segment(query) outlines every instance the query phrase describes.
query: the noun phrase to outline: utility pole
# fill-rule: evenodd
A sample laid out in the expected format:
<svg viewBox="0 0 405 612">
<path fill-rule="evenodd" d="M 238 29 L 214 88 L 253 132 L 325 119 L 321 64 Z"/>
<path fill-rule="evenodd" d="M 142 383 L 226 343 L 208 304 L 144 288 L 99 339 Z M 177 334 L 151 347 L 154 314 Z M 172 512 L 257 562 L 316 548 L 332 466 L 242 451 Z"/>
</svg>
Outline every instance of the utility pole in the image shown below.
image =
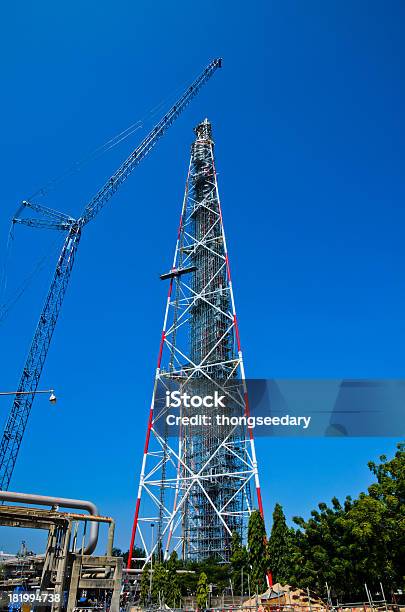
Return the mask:
<svg viewBox="0 0 405 612">
<path fill-rule="evenodd" d="M 149 594 L 149 598 L 151 604 L 152 602 L 152 589 L 153 569 L 153 559 L 154 539 L 154 524 L 152 521 L 151 526 L 151 546 L 150 567 L 150 575 Z"/>
</svg>

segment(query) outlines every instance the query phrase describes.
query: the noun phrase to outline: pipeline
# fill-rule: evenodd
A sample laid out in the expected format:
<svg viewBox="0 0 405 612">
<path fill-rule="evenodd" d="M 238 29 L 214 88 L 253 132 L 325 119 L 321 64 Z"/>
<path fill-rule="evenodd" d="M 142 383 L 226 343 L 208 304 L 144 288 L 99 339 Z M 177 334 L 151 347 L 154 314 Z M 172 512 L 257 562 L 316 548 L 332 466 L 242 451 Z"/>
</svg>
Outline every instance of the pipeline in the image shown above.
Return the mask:
<svg viewBox="0 0 405 612">
<path fill-rule="evenodd" d="M 98 516 L 98 510 L 95 504 L 91 501 L 39 495 L 6 491 L 0 491 L 0 501 L 21 502 L 26 504 L 48 506 L 61 506 L 65 508 L 72 508 L 86 510 L 91 516 Z M 93 553 L 97 545 L 98 539 L 99 523 L 90 521 L 90 532 L 88 544 L 83 550 L 83 554 L 89 555 Z"/>
</svg>

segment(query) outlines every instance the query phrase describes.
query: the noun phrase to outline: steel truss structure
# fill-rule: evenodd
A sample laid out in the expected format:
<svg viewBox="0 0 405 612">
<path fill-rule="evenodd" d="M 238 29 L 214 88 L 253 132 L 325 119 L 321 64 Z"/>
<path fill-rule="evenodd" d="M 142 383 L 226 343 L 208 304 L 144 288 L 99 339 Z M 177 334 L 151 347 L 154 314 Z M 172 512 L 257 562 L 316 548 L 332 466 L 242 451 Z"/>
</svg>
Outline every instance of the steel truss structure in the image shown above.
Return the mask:
<svg viewBox="0 0 405 612">
<path fill-rule="evenodd" d="M 128 568 L 134 558 L 148 563 L 152 555 L 167 557 L 173 549 L 185 560 L 201 560 L 213 557 L 222 562 L 229 561 L 232 532 L 237 531 L 245 541 L 248 516 L 252 512 L 251 485 L 255 485 L 259 510 L 263 513 L 253 433 L 241 425 L 219 426 L 215 419 L 218 409 L 204 409 L 210 423 L 194 427 L 182 423 L 174 436 L 164 422 L 170 409 L 165 402 L 165 389 L 196 390 L 202 395 L 218 390 L 229 399 L 225 413 L 248 416 L 249 410 L 244 368 L 214 159 L 211 123 L 206 119 L 195 128 L 196 138 L 191 148 L 191 155 L 172 269 L 161 277 L 170 281 L 148 423 L 131 539 Z M 181 407 L 181 416 L 191 416 L 199 410 Z M 145 550 L 144 557 L 133 557 L 134 546 Z M 157 537 L 151 537 L 150 525 L 157 527 Z"/>
</svg>

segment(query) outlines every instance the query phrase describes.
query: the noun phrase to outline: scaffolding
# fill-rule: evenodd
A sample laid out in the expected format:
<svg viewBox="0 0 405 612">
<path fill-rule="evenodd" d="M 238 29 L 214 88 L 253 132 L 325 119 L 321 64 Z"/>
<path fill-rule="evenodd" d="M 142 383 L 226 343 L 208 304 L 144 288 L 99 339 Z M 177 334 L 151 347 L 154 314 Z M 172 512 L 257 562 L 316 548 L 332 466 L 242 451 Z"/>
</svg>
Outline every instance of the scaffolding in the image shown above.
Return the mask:
<svg viewBox="0 0 405 612">
<path fill-rule="evenodd" d="M 192 294 L 196 296 L 190 309 L 190 360 L 195 364 L 204 364 L 205 371 L 194 370 L 191 375 L 204 383 L 208 374 L 211 380 L 223 382 L 236 377 L 235 365 L 237 361 L 232 330 L 229 329 L 230 291 L 226 275 L 226 257 L 214 163 L 211 124 L 206 120 L 195 128 L 196 140 L 192 146 L 187 217 L 189 221 L 192 244 L 183 248 L 195 269 L 191 280 Z M 240 443 L 241 432 L 225 431 L 213 422 L 210 427 L 199 431 L 183 431 L 183 446 L 186 450 L 184 474 L 187 466 L 197 473 L 209 462 L 211 479 L 206 480 L 204 490 L 197 486 L 193 488 L 183 508 L 183 558 L 193 560 L 202 560 L 211 556 L 228 562 L 230 551 L 230 534 L 224 527 L 215 508 L 227 507 L 228 516 L 227 523 L 231 532 L 237 531 L 242 539 L 244 510 L 250 500 L 249 486 L 245 492 L 248 501 L 240 488 L 245 476 L 236 479 L 235 474 L 243 472 Z M 229 446 L 220 446 L 225 434 L 229 436 L 229 443 L 237 453 L 231 452 Z M 211 385 L 209 380 L 205 394 L 209 394 Z"/>
</svg>

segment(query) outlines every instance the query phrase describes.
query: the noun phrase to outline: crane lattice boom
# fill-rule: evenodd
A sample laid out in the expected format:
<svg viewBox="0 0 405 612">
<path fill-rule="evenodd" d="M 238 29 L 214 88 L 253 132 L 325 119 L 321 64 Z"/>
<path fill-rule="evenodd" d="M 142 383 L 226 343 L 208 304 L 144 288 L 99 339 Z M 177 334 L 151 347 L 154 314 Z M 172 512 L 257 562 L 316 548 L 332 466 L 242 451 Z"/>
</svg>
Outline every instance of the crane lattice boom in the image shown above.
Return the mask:
<svg viewBox="0 0 405 612">
<path fill-rule="evenodd" d="M 147 155 L 217 69 L 221 66 L 222 60 L 215 58 L 195 80 L 174 105 L 123 163 L 113 175 L 87 204 L 81 216 L 76 220 L 64 214 L 30 202 L 23 202 L 23 207 L 30 208 L 46 217 L 42 219 L 17 219 L 13 221 L 36 227 L 51 228 L 68 231 L 32 342 L 19 384 L 5 427 L 0 446 L 0 490 L 7 490 L 9 485 L 31 409 L 58 317 L 66 291 L 83 227 L 97 215 L 135 168 Z"/>
</svg>

